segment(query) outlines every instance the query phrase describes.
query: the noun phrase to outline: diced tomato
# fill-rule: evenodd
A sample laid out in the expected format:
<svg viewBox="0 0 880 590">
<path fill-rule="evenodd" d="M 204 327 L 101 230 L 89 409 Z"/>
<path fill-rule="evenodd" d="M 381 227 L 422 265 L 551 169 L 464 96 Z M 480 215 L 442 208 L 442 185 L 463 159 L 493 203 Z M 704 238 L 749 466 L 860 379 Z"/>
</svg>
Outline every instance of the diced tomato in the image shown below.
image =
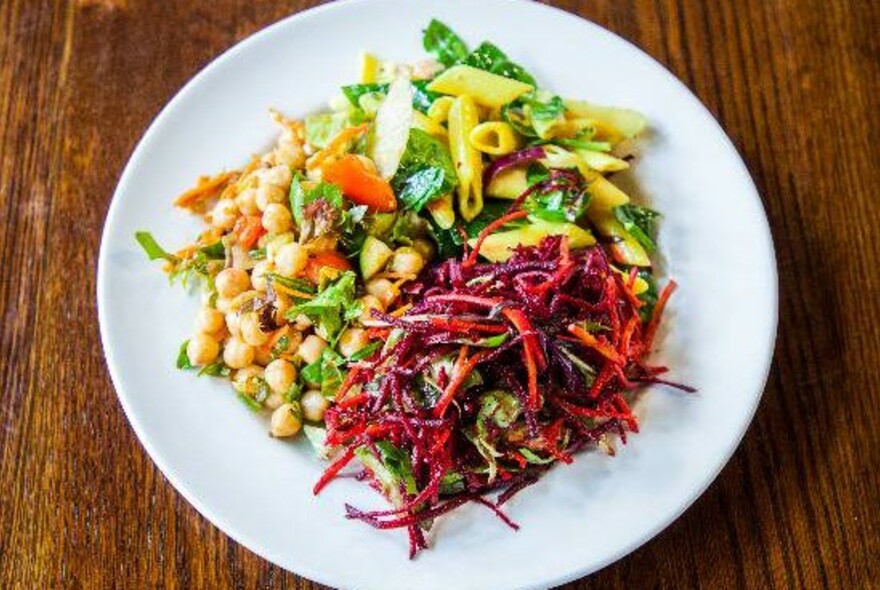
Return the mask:
<svg viewBox="0 0 880 590">
<path fill-rule="evenodd" d="M 390 184 L 378 175 L 373 167 L 356 155 L 352 154 L 347 154 L 325 163 L 322 170 L 322 179 L 337 185 L 342 189 L 343 194 L 353 202 L 361 205 L 365 205 L 374 211 L 383 212 L 390 212 L 396 210 L 397 206 L 396 199 Z"/>
<path fill-rule="evenodd" d="M 327 251 L 316 254 L 309 259 L 304 272 L 307 279 L 316 284 L 320 281 L 320 270 L 325 267 L 330 267 L 342 271 L 352 270 L 352 266 L 348 259 L 341 253 L 334 251 Z"/>
</svg>

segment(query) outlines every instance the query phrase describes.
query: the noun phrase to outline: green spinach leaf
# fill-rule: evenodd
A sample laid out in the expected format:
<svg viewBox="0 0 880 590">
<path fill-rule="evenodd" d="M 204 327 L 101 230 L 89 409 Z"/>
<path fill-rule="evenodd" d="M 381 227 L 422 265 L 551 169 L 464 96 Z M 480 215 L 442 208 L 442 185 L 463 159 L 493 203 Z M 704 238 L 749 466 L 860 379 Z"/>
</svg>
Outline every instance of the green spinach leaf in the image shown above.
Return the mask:
<svg viewBox="0 0 880 590">
<path fill-rule="evenodd" d="M 446 25 L 433 18 L 423 33 L 423 43 L 424 49 L 444 65 L 448 67 L 464 60 L 468 57 L 468 49 L 463 40 Z"/>
</svg>

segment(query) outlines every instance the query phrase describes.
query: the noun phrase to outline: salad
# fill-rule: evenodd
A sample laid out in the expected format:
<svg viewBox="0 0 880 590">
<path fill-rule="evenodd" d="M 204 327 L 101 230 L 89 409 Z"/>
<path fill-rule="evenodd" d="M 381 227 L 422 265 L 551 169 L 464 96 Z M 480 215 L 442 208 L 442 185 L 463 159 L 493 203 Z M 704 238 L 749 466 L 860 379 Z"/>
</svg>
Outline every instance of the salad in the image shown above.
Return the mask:
<svg viewBox="0 0 880 590">
<path fill-rule="evenodd" d="M 614 441 L 639 430 L 631 408 L 640 387 L 654 382 L 690 389 L 661 379 L 666 369 L 647 363 L 662 313 L 676 283 L 659 288 L 651 272 L 657 212 L 632 202 L 608 177 L 630 167 L 630 146 L 647 125 L 639 112 L 564 98 L 540 87 L 529 72 L 488 41 L 472 49 L 444 24 L 434 19 L 424 31 L 423 45 L 432 58 L 406 65 L 362 55 L 360 81 L 341 88 L 328 110 L 293 119 L 273 110 L 271 114 L 281 131 L 274 148 L 239 168 L 201 179 L 174 204 L 204 218 L 207 227 L 192 243 L 169 253 L 146 231 L 135 236 L 151 260 L 162 260 L 171 280 L 199 288 L 203 299 L 192 336 L 180 345 L 176 366 L 197 375 L 228 379 L 237 397 L 251 410 L 267 414 L 270 434 L 281 439 L 304 434 L 327 467 L 314 486 L 315 495 L 339 476 L 354 475 L 387 498 L 389 510 L 368 512 L 346 504 L 346 516 L 380 529 L 406 528 L 412 556 L 428 545 L 426 534 L 435 518 L 471 501 L 482 505 L 515 530 L 517 526 L 500 507 L 557 463 L 571 463 L 577 451 L 594 446 L 614 455 Z"/>
</svg>

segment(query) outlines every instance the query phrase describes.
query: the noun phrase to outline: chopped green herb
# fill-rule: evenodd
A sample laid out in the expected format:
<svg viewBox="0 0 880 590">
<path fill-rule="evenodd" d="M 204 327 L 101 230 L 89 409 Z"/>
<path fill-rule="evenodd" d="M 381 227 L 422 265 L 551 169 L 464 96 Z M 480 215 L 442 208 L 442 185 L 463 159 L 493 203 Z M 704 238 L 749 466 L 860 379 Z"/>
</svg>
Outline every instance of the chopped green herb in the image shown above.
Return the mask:
<svg viewBox="0 0 880 590">
<path fill-rule="evenodd" d="M 204 366 L 198 373 L 197 376 L 228 377 L 231 373 L 231 369 L 221 361 Z"/>
<path fill-rule="evenodd" d="M 159 259 L 167 260 L 168 262 L 175 263 L 179 261 L 178 257 L 165 251 L 154 238 L 150 232 L 144 231 L 139 231 L 135 233 L 135 238 L 144 250 L 151 261 Z"/>
<path fill-rule="evenodd" d="M 195 368 L 195 365 L 192 364 L 188 356 L 187 349 L 190 340 L 185 340 L 179 348 L 179 351 L 176 362 L 176 368 L 183 370 L 190 370 Z"/>
<path fill-rule="evenodd" d="M 469 50 L 463 40 L 446 25 L 433 18 L 423 33 L 423 45 L 425 50 L 432 55 L 440 62 L 448 67 L 467 59 Z"/>
<path fill-rule="evenodd" d="M 649 253 L 656 251 L 656 245 L 653 239 L 655 231 L 655 221 L 659 217 L 659 213 L 651 209 L 631 204 L 619 206 L 614 209 L 615 215 L 620 222 L 624 227 L 643 247 Z"/>
</svg>

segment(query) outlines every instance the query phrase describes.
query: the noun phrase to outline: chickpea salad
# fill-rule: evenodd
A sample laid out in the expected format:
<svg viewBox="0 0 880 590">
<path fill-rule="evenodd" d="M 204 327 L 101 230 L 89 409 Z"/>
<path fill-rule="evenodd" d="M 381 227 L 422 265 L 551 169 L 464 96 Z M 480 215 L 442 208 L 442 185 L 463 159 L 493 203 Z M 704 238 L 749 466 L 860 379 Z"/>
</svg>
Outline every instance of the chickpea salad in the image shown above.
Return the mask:
<svg viewBox="0 0 880 590">
<path fill-rule="evenodd" d="M 564 98 L 540 87 L 529 72 L 488 41 L 472 49 L 445 24 L 433 19 L 422 33 L 429 59 L 405 65 L 362 54 L 359 82 L 343 86 L 326 110 L 297 119 L 271 110 L 280 132 L 274 147 L 237 169 L 202 178 L 174 204 L 205 219 L 206 229 L 186 246 L 169 252 L 144 230 L 135 236 L 151 260 L 162 260 L 171 281 L 200 290 L 202 300 L 193 331 L 177 352 L 178 369 L 230 381 L 236 396 L 251 410 L 266 414 L 271 436 L 291 439 L 302 432 L 328 466 L 314 487 L 315 495 L 341 474 L 351 473 L 384 495 L 391 508 L 370 513 L 346 504 L 346 516 L 380 529 L 402 528 L 408 531 L 411 558 L 428 545 L 427 534 L 436 518 L 468 502 L 482 504 L 514 530 L 519 527 L 500 507 L 557 463 L 570 463 L 578 450 L 595 447 L 614 455 L 616 442 L 639 430 L 631 406 L 641 386 L 658 382 L 691 392 L 690 388 L 662 380 L 666 368 L 647 364 L 664 306 L 675 288 L 673 281 L 660 290 L 652 274 L 657 212 L 636 204 L 608 177 L 630 167 L 632 145 L 647 124 L 638 112 Z"/>
</svg>

